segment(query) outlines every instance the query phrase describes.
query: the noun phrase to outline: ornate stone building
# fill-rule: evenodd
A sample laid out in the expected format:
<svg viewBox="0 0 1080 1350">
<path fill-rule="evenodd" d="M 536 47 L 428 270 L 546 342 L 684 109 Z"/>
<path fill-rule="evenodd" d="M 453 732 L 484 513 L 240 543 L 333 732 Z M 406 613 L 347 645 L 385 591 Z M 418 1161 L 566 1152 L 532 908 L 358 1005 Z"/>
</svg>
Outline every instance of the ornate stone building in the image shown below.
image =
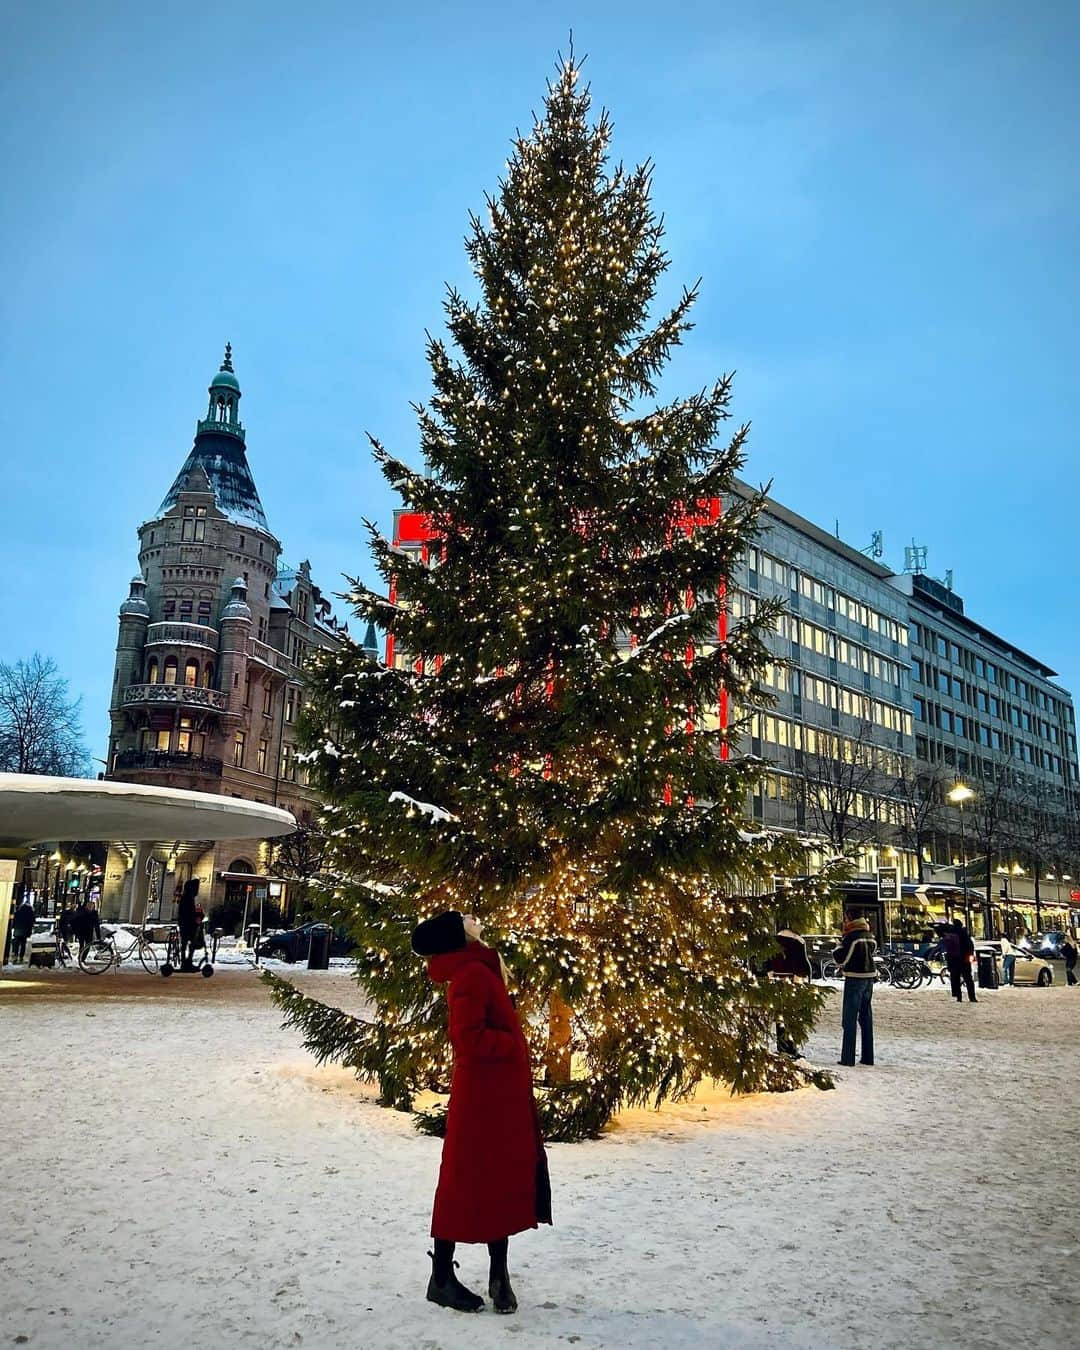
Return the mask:
<svg viewBox="0 0 1080 1350">
<path fill-rule="evenodd" d="M 283 806 L 305 823 L 319 806 L 296 750 L 297 722 L 304 703 L 303 662 L 312 648 L 337 646 L 345 633 L 303 561 L 296 569 L 281 564 L 281 543 L 270 530 L 246 457 L 245 432 L 239 417 L 240 390 L 229 348 L 209 388 L 209 404 L 190 452 L 154 516 L 139 527 L 139 569 L 121 606 L 110 712 L 109 778 L 231 795 Z M 270 845 L 171 841 L 154 848 L 113 842 L 108 855 L 102 910 L 108 917 L 141 918 L 146 896 L 152 917 L 171 918 L 178 889 L 190 875 L 201 879 L 200 899 L 208 912 L 224 902 L 234 908 L 267 896 L 288 907 L 274 868 Z"/>
</svg>

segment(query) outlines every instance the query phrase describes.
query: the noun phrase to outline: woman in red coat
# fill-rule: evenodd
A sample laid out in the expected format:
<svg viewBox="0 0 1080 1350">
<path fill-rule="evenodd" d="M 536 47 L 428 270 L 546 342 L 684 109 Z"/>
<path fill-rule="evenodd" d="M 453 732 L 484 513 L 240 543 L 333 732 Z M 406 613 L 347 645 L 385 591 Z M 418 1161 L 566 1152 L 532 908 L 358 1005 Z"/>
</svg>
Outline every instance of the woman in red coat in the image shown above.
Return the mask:
<svg viewBox="0 0 1080 1350">
<path fill-rule="evenodd" d="M 479 941 L 479 926 L 475 918 L 450 910 L 418 925 L 411 940 L 416 954 L 430 957 L 427 970 L 434 983 L 447 985 L 449 1034 L 454 1054 L 451 1087 L 441 1165 L 432 1218 L 433 1268 L 426 1296 L 430 1301 L 462 1311 L 479 1311 L 484 1300 L 463 1286 L 453 1273 L 455 1243 L 487 1243 L 490 1257 L 489 1294 L 498 1313 L 513 1313 L 518 1308 L 507 1270 L 508 1236 L 551 1220 L 547 1167 L 534 1101 L 528 1048 L 504 981 L 499 954 Z"/>
</svg>

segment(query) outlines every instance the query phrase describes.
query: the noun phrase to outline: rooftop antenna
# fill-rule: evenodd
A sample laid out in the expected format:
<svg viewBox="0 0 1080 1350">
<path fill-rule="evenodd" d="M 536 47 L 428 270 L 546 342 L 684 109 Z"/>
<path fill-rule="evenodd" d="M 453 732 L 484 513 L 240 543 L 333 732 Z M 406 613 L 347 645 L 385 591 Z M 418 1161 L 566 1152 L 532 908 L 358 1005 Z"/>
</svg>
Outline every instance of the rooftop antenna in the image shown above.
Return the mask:
<svg viewBox="0 0 1080 1350">
<path fill-rule="evenodd" d="M 904 553 L 905 557 L 904 572 L 922 576 L 926 570 L 928 550 L 926 546 L 917 545 L 913 538 L 911 546 L 905 546 Z"/>
<path fill-rule="evenodd" d="M 872 533 L 870 544 L 860 551 L 874 559 L 880 559 L 884 554 L 883 531 L 877 530 Z"/>
<path fill-rule="evenodd" d="M 945 571 L 944 583 L 945 587 L 951 592 L 953 589 L 953 582 L 954 572 L 952 568 Z"/>
</svg>

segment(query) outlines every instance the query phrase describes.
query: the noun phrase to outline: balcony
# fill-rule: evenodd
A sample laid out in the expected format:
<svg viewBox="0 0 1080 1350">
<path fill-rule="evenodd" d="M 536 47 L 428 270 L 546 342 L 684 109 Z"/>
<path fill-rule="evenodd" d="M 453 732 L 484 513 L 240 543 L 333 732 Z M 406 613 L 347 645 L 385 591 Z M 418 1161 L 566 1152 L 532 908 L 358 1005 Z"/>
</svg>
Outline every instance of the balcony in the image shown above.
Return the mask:
<svg viewBox="0 0 1080 1350">
<path fill-rule="evenodd" d="M 116 757 L 113 772 L 117 774 L 132 771 L 154 770 L 175 772 L 179 771 L 206 776 L 221 777 L 224 763 L 219 759 L 176 752 L 127 750 L 119 753 Z"/>
<path fill-rule="evenodd" d="M 131 685 L 125 688 L 123 694 L 123 706 L 148 703 L 158 705 L 183 706 L 222 711 L 227 710 L 227 699 L 224 693 L 214 689 L 190 685 L 178 684 L 151 683 Z"/>
<path fill-rule="evenodd" d="M 256 639 L 248 639 L 247 652 L 249 658 L 269 668 L 288 675 L 293 668 L 284 653 Z"/>
<path fill-rule="evenodd" d="M 202 647 L 216 652 L 218 645 L 218 630 L 209 626 L 186 622 L 165 621 L 148 624 L 146 645 L 165 644 Z"/>
<path fill-rule="evenodd" d="M 238 422 L 232 422 L 216 419 L 201 419 L 197 425 L 197 435 L 206 433 L 230 435 L 237 437 L 241 442 L 246 442 L 246 433 L 244 427 Z"/>
</svg>

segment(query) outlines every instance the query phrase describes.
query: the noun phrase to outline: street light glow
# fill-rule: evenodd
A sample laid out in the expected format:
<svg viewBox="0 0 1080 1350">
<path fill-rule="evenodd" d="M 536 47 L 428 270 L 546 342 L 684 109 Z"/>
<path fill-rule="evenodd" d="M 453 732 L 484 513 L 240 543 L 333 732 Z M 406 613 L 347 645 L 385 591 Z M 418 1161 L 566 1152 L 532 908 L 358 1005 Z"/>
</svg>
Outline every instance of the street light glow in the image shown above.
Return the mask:
<svg viewBox="0 0 1080 1350">
<path fill-rule="evenodd" d="M 969 800 L 975 795 L 973 790 L 965 784 L 958 782 L 947 794 L 948 800 L 954 804 L 960 805 Z"/>
</svg>

